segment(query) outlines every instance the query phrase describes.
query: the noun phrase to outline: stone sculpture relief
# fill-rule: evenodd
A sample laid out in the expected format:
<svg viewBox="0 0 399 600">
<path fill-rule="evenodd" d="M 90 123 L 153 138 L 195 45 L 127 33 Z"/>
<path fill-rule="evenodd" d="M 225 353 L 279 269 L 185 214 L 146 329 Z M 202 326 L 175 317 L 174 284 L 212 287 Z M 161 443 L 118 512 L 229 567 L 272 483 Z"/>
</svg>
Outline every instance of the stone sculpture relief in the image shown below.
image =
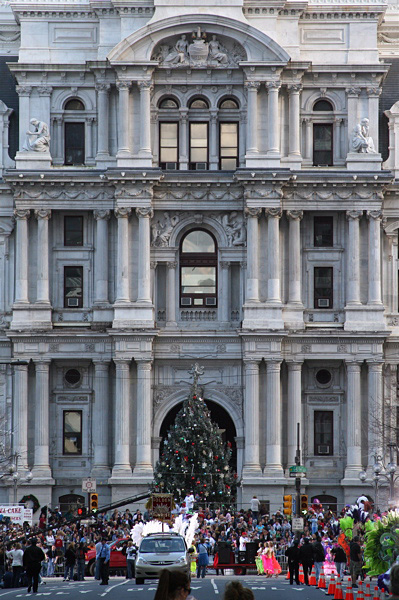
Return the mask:
<svg viewBox="0 0 399 600">
<path fill-rule="evenodd" d="M 353 131 L 352 138 L 352 151 L 358 153 L 376 153 L 373 140 L 369 133 L 369 121 L 367 118 L 363 118 L 360 123 L 356 125 Z"/>
<path fill-rule="evenodd" d="M 158 220 L 151 225 L 152 237 L 152 245 L 156 247 L 167 247 L 169 244 L 169 240 L 174 227 L 179 221 L 179 216 L 174 214 L 171 218 L 169 212 L 163 212 L 163 220 Z"/>
<path fill-rule="evenodd" d="M 30 119 L 30 124 L 33 125 L 34 129 L 33 131 L 28 130 L 26 133 L 26 140 L 22 150 L 26 151 L 45 152 L 49 152 L 50 133 L 48 125 L 46 123 L 35 118 Z"/>
<path fill-rule="evenodd" d="M 245 246 L 246 238 L 246 230 L 243 215 L 235 211 L 224 214 L 221 218 L 221 222 L 223 226 L 226 233 L 228 242 L 228 246 Z"/>
<path fill-rule="evenodd" d="M 246 54 L 243 48 L 236 41 L 230 50 L 225 47 L 215 34 L 211 35 L 208 42 L 208 34 L 199 27 L 189 36 L 185 33 L 171 45 L 167 43 L 161 43 L 154 52 L 152 59 L 158 61 L 162 66 L 185 67 L 220 67 L 237 66 L 240 61 L 246 60 Z M 187 40 L 191 37 L 191 41 Z"/>
</svg>

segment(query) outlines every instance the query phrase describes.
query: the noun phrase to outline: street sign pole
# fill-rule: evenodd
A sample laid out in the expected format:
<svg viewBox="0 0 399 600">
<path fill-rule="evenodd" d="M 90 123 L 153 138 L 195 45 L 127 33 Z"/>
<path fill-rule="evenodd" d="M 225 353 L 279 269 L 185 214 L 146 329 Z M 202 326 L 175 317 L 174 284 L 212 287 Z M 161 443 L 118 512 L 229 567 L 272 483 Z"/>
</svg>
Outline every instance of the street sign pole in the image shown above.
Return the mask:
<svg viewBox="0 0 399 600">
<path fill-rule="evenodd" d="M 300 517 L 301 513 L 300 500 L 300 496 L 301 480 L 298 474 L 295 479 L 296 499 L 296 517 Z M 296 466 L 300 466 L 300 423 L 297 423 L 297 448 L 296 452 L 295 461 Z"/>
</svg>

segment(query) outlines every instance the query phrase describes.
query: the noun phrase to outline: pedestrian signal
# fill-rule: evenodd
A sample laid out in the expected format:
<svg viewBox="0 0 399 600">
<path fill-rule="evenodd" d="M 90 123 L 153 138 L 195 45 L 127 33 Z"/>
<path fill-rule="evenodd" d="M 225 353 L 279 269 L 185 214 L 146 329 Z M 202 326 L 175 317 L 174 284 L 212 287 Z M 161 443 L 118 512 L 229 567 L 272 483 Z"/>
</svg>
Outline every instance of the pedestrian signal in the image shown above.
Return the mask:
<svg viewBox="0 0 399 600">
<path fill-rule="evenodd" d="M 307 512 L 308 510 L 308 496 L 306 495 L 301 495 L 300 501 L 301 511 L 302 512 Z"/>
<path fill-rule="evenodd" d="M 283 498 L 283 513 L 286 515 L 291 515 L 292 513 L 292 496 L 290 495 L 284 495 Z"/>
<path fill-rule="evenodd" d="M 97 511 L 99 506 L 98 503 L 98 494 L 96 493 L 90 493 L 89 496 L 89 507 L 90 511 L 96 512 Z"/>
</svg>

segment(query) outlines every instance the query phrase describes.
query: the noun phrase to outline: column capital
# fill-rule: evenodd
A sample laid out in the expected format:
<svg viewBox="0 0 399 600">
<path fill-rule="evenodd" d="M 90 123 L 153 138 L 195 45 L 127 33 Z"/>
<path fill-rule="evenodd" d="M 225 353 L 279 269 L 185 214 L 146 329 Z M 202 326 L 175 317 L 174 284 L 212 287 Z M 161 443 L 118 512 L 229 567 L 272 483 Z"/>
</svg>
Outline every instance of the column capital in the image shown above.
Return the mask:
<svg viewBox="0 0 399 600">
<path fill-rule="evenodd" d="M 265 86 L 269 93 L 270 92 L 276 91 L 278 92 L 281 86 L 281 82 L 279 81 L 267 81 L 269 82 L 265 82 Z"/>
<path fill-rule="evenodd" d="M 249 370 L 259 371 L 260 360 L 258 360 L 251 358 L 243 358 L 244 366 L 245 371 L 251 371 Z"/>
<path fill-rule="evenodd" d="M 97 82 L 95 85 L 95 90 L 100 93 L 108 93 L 110 89 L 110 84 L 103 82 Z"/>
<path fill-rule="evenodd" d="M 51 86 L 40 86 L 36 87 L 36 89 L 38 92 L 40 96 L 47 97 L 45 96 L 50 97 L 52 93 L 53 89 Z"/>
<path fill-rule="evenodd" d="M 132 82 L 131 81 L 121 80 L 117 80 L 116 82 L 116 86 L 118 90 L 118 91 L 125 90 L 129 90 L 132 84 Z"/>
<path fill-rule="evenodd" d="M 131 208 L 121 207 L 117 207 L 119 208 L 114 209 L 114 213 L 116 218 L 124 219 L 128 219 L 131 213 Z"/>
<path fill-rule="evenodd" d="M 30 209 L 14 209 L 14 218 L 18 220 L 28 220 L 30 217 Z"/>
<path fill-rule="evenodd" d="M 380 210 L 376 210 L 372 211 L 367 211 L 367 216 L 369 220 L 381 220 L 383 215 L 382 211 Z"/>
<path fill-rule="evenodd" d="M 298 94 L 302 91 L 303 87 L 300 83 L 292 83 L 294 84 L 289 84 L 288 83 L 287 88 L 289 95 L 294 94 Z"/>
<path fill-rule="evenodd" d="M 288 210 L 287 209 L 286 214 L 289 220 L 296 221 L 301 221 L 303 218 L 303 211 L 301 210 Z"/>
<path fill-rule="evenodd" d="M 366 362 L 368 366 L 369 371 L 378 373 L 382 373 L 383 365 L 384 367 L 384 363 L 383 361 L 379 362 L 380 361 L 367 360 Z"/>
<path fill-rule="evenodd" d="M 100 220 L 109 220 L 110 218 L 111 212 L 110 210 L 102 209 L 98 209 L 93 211 L 93 215 L 95 220 L 99 221 Z"/>
<path fill-rule="evenodd" d="M 346 368 L 348 372 L 360 373 L 361 367 L 363 361 L 360 361 L 348 359 L 345 362 Z"/>
<path fill-rule="evenodd" d="M 175 261 L 171 261 L 166 263 L 167 264 L 167 268 L 170 269 L 175 269 L 177 268 L 177 264 L 179 264 Z"/>
<path fill-rule="evenodd" d="M 131 359 L 118 358 L 114 358 L 113 361 L 115 365 L 117 370 L 127 370 L 130 368 L 131 360 Z"/>
<path fill-rule="evenodd" d="M 249 80 L 251 81 L 245 81 L 244 85 L 246 90 L 255 90 L 257 93 L 257 91 L 260 87 L 260 81 L 255 81 Z"/>
<path fill-rule="evenodd" d="M 152 363 L 153 363 L 152 359 L 142 358 L 136 358 L 134 359 L 137 365 L 138 370 L 143 371 L 151 371 L 152 369 Z"/>
<path fill-rule="evenodd" d="M 26 371 L 27 373 L 29 364 L 13 364 L 14 371 L 24 372 Z"/>
<path fill-rule="evenodd" d="M 230 261 L 220 261 L 219 263 L 222 269 L 228 269 L 230 265 Z"/>
<path fill-rule="evenodd" d="M 302 370 L 303 363 L 304 361 L 291 360 L 287 360 L 285 361 L 287 365 L 288 371 L 297 371 L 301 372 Z"/>
<path fill-rule="evenodd" d="M 150 264 L 150 268 L 153 270 L 157 268 L 158 262 L 156 261 L 151 261 Z"/>
<path fill-rule="evenodd" d="M 150 207 L 137 207 L 136 210 L 136 215 L 140 218 L 147 218 L 152 219 L 153 217 L 153 209 Z"/>
<path fill-rule="evenodd" d="M 348 221 L 351 220 L 359 220 L 363 214 L 363 211 L 349 210 L 347 211 L 346 212 L 346 218 Z"/>
<path fill-rule="evenodd" d="M 50 359 L 38 358 L 40 359 L 33 359 L 33 361 L 35 368 L 36 372 L 40 371 L 41 372 L 48 372 L 52 360 Z"/>
<path fill-rule="evenodd" d="M 380 97 L 382 92 L 382 88 L 378 87 L 368 87 L 366 88 L 366 92 L 369 98 L 378 98 Z"/>
<path fill-rule="evenodd" d="M 96 371 L 108 371 L 110 363 L 110 361 L 108 360 L 103 360 L 93 359 L 92 362 L 94 365 Z"/>
<path fill-rule="evenodd" d="M 361 88 L 357 87 L 349 87 L 345 89 L 348 96 L 349 97 L 354 98 L 358 98 L 361 92 Z"/>
<path fill-rule="evenodd" d="M 256 207 L 245 207 L 244 212 L 245 216 L 248 218 L 256 218 L 258 219 L 262 213 L 262 208 Z"/>
<path fill-rule="evenodd" d="M 265 213 L 266 217 L 280 219 L 282 215 L 282 210 L 283 209 L 275 207 L 277 208 L 265 208 Z"/>
<path fill-rule="evenodd" d="M 268 374 L 270 372 L 277 372 L 279 373 L 281 369 L 282 360 L 273 359 L 271 360 L 265 360 Z"/>
<path fill-rule="evenodd" d="M 36 209 L 34 212 L 36 219 L 48 220 L 51 218 L 51 214 L 52 214 L 50 209 Z"/>
<path fill-rule="evenodd" d="M 16 91 L 19 96 L 22 97 L 29 97 L 32 91 L 32 86 L 21 85 L 17 85 L 16 87 Z"/>
<path fill-rule="evenodd" d="M 142 80 L 137 82 L 140 92 L 149 91 L 150 93 L 153 89 L 153 82 L 150 80 Z"/>
</svg>

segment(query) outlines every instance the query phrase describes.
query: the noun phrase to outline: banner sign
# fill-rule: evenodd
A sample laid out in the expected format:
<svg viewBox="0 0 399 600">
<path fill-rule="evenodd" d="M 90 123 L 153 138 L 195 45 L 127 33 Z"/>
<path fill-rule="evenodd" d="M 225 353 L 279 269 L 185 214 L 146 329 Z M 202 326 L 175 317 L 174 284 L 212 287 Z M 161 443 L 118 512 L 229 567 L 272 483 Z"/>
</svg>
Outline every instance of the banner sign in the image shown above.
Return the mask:
<svg viewBox="0 0 399 600">
<path fill-rule="evenodd" d="M 7 517 L 14 523 L 22 525 L 25 521 L 32 525 L 33 514 L 33 510 L 25 508 L 23 505 L 10 505 L 8 506 L 0 505 L 0 514 L 3 519 Z"/>
<path fill-rule="evenodd" d="M 152 494 L 152 506 L 153 518 L 161 520 L 169 520 L 171 517 L 171 513 L 173 506 L 173 499 L 172 494 Z"/>
</svg>

